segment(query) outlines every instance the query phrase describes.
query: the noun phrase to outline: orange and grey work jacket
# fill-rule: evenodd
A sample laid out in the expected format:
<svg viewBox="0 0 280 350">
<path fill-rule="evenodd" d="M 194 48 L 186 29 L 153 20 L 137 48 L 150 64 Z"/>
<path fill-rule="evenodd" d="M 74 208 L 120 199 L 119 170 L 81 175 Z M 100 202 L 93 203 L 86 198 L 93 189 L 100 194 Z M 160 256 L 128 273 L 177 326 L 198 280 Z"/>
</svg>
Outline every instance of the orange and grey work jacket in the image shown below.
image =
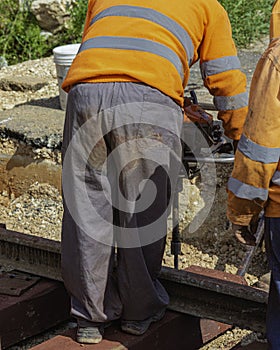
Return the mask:
<svg viewBox="0 0 280 350">
<path fill-rule="evenodd" d="M 280 37 L 270 43 L 269 47 L 262 56 L 257 65 L 251 84 L 249 103 L 249 110 L 244 127 L 243 133 L 239 142 L 236 154 L 234 167 L 232 175 L 228 183 L 228 208 L 227 215 L 231 222 L 244 226 L 248 225 L 252 217 L 258 215 L 263 208 L 265 208 L 265 216 L 270 217 L 280 217 L 280 103 Z"/>
<path fill-rule="evenodd" d="M 156 88 L 176 101 L 179 105 L 183 106 L 184 89 L 189 79 L 190 67 L 200 59 L 201 72 L 204 84 L 214 97 L 214 104 L 219 111 L 218 118 L 222 120 L 227 135 L 233 139 L 239 139 L 247 112 L 248 96 L 246 92 L 246 76 L 240 71 L 240 63 L 232 37 L 230 23 L 226 12 L 217 0 L 159 0 L 155 1 L 145 0 L 89 0 L 88 9 L 82 42 L 79 52 L 74 60 L 62 87 L 66 91 L 79 82 L 140 82 Z"/>
</svg>

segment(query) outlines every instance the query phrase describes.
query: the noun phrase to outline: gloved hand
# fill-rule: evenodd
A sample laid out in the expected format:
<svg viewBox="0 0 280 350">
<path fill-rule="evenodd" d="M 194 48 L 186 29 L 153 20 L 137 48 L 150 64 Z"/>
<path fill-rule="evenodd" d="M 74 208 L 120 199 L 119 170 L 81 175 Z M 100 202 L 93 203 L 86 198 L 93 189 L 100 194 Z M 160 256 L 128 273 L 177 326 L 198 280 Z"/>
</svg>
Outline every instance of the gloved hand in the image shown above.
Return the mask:
<svg viewBox="0 0 280 350">
<path fill-rule="evenodd" d="M 194 104 L 188 97 L 184 97 L 184 120 L 185 122 L 189 121 L 196 122 L 200 124 L 210 124 L 213 120 L 213 116 L 207 112 L 201 107 L 197 104 Z"/>
<path fill-rule="evenodd" d="M 240 243 L 253 246 L 256 245 L 256 240 L 254 234 L 250 232 L 250 230 L 249 226 L 243 226 L 235 224 L 232 224 L 232 230 L 236 238 Z"/>
</svg>

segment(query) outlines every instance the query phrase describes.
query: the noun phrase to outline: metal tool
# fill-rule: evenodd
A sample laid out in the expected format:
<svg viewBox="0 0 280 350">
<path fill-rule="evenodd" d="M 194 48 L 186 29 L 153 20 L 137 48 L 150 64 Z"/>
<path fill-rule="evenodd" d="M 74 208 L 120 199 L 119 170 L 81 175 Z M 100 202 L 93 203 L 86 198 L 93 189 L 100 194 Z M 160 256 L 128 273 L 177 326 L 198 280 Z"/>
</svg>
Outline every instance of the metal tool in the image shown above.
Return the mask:
<svg viewBox="0 0 280 350">
<path fill-rule="evenodd" d="M 259 218 L 257 229 L 254 235 L 255 237 L 255 245 L 253 246 L 247 245 L 244 257 L 240 266 L 238 269 L 237 274 L 241 276 L 244 276 L 247 271 L 250 264 L 255 253 L 257 249 L 262 243 L 264 236 L 264 213 L 262 212 Z"/>
<path fill-rule="evenodd" d="M 171 245 L 171 254 L 174 255 L 174 267 L 178 270 L 178 257 L 181 253 L 181 244 L 179 228 L 179 193 L 183 187 L 183 178 L 187 176 L 188 179 L 192 179 L 200 173 L 202 165 L 206 163 L 233 163 L 234 159 L 234 155 L 232 142 L 224 137 L 222 127 L 220 121 L 214 121 L 213 116 L 205 111 L 198 103 L 196 95 L 194 91 L 190 91 L 191 98 L 185 97 L 184 104 L 184 109 L 185 113 L 183 127 L 183 140 L 187 140 L 188 144 L 182 142 L 182 161 L 184 169 L 180 174 L 178 180 L 177 190 L 173 198 L 173 202 L 172 219 L 173 225 Z M 207 147 L 207 152 L 202 148 L 202 143 L 197 141 L 203 139 L 203 145 Z M 210 109 L 214 110 L 214 106 Z"/>
</svg>

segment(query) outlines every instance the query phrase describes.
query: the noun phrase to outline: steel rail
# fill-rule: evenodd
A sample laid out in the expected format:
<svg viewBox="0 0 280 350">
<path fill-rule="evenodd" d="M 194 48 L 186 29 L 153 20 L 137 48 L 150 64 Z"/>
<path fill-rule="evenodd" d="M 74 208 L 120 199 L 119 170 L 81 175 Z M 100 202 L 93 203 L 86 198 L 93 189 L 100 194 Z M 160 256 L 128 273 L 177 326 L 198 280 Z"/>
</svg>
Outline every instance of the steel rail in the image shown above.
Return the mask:
<svg viewBox="0 0 280 350">
<path fill-rule="evenodd" d="M 1 224 L 0 231 L 0 264 L 5 265 L 11 265 L 17 270 L 56 280 L 62 281 L 61 274 L 61 266 L 60 262 L 61 258 L 60 253 L 60 242 L 39 237 L 8 230 Z"/>
<path fill-rule="evenodd" d="M 268 293 L 260 289 L 255 288 L 237 283 L 195 273 L 189 271 L 179 270 L 164 267 L 161 272 L 160 279 L 170 296 L 170 301 L 169 308 L 172 310 L 203 318 L 209 319 L 237 326 L 241 328 L 247 328 L 257 332 L 265 333 L 265 316 L 267 303 Z"/>
<path fill-rule="evenodd" d="M 211 319 L 243 328 L 248 328 L 255 331 L 264 332 L 265 326 L 265 317 L 267 298 L 267 292 L 262 290 L 226 280 L 183 270 L 177 270 L 167 267 L 163 267 L 160 275 L 160 279 L 170 296 L 170 300 L 169 309 L 175 311 L 203 318 Z M 62 281 L 61 275 L 60 258 L 60 242 L 21 233 L 5 229 L 0 227 L 0 264 L 7 264 L 12 265 L 15 269 L 56 280 Z"/>
</svg>

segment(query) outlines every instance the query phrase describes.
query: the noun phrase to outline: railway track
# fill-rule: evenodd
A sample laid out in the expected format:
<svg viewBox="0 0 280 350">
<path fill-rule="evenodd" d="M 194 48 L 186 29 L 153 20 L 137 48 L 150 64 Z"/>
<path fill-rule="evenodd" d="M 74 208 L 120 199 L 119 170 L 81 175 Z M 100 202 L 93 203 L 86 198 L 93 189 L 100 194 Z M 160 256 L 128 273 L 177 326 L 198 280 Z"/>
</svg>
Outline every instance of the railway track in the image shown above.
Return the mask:
<svg viewBox="0 0 280 350">
<path fill-rule="evenodd" d="M 198 267 L 191 267 L 185 270 L 178 270 L 166 267 L 162 267 L 160 279 L 170 295 L 169 310 L 201 319 L 208 319 L 243 328 L 248 328 L 254 331 L 265 332 L 265 315 L 267 299 L 267 292 L 247 285 L 243 277 L 229 274 L 225 272 Z M 3 224 L 0 228 L 0 265 L 12 265 L 15 270 L 30 274 L 30 279 L 38 277 L 49 283 L 48 287 L 52 290 L 49 300 L 59 299 L 60 304 L 64 306 L 64 313 L 57 316 L 60 322 L 67 317 L 68 297 L 62 283 L 60 267 L 60 242 L 24 234 L 6 229 Z M 31 335 L 27 333 L 21 337 L 17 336 L 18 340 Z M 54 325 L 56 320 L 52 320 L 49 324 Z M 45 308 L 50 306 L 47 301 Z M 42 327 L 48 328 L 48 324 L 46 324 Z M 39 331 L 34 329 L 34 333 Z"/>
</svg>

